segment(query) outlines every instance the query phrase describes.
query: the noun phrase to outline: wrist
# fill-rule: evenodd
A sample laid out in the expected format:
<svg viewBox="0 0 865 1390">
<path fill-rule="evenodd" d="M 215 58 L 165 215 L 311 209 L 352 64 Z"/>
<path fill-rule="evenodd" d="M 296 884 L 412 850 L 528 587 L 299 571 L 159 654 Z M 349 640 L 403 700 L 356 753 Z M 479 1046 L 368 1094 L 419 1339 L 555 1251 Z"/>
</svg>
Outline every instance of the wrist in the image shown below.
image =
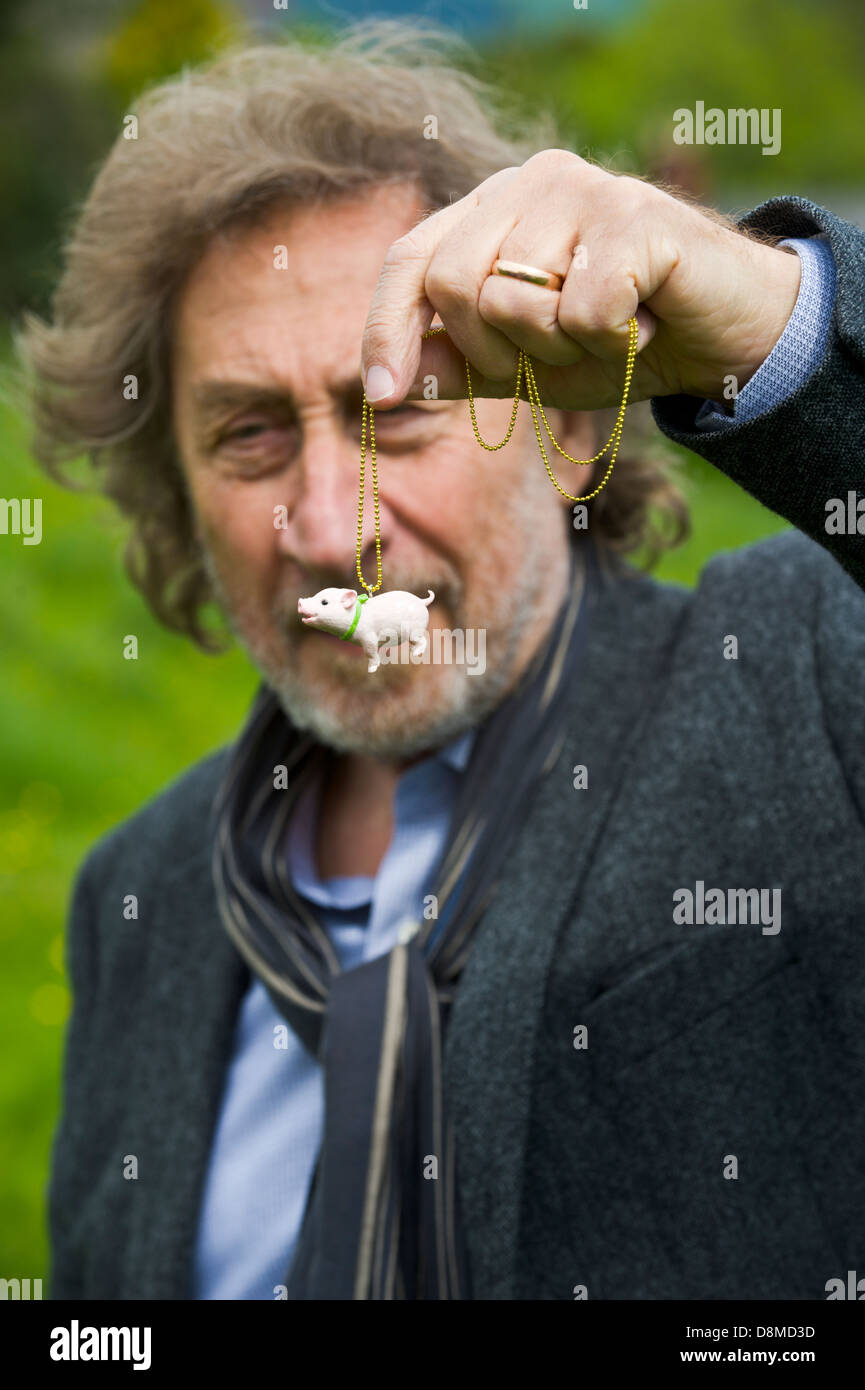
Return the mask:
<svg viewBox="0 0 865 1390">
<path fill-rule="evenodd" d="M 735 389 L 738 394 L 763 365 L 782 336 L 795 308 L 801 285 L 801 261 L 794 249 L 755 244 L 754 301 L 757 311 L 737 345 L 738 360 L 730 363 L 729 369 L 724 375 L 724 381 L 735 378 Z"/>
</svg>

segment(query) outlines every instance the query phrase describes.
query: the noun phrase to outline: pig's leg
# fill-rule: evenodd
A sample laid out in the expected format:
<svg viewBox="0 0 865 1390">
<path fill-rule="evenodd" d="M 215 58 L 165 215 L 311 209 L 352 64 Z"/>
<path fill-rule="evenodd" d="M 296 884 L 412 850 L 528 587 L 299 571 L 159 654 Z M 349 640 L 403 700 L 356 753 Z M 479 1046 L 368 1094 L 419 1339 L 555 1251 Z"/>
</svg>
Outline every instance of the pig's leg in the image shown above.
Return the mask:
<svg viewBox="0 0 865 1390">
<path fill-rule="evenodd" d="M 410 654 L 412 659 L 422 657 L 427 649 L 427 639 L 425 631 L 417 635 L 412 635 L 411 639 Z"/>
<path fill-rule="evenodd" d="M 372 634 L 362 639 L 361 645 L 364 652 L 369 659 L 368 669 L 368 673 L 373 673 L 379 668 L 380 664 L 378 653 L 378 642 L 375 634 Z"/>
</svg>

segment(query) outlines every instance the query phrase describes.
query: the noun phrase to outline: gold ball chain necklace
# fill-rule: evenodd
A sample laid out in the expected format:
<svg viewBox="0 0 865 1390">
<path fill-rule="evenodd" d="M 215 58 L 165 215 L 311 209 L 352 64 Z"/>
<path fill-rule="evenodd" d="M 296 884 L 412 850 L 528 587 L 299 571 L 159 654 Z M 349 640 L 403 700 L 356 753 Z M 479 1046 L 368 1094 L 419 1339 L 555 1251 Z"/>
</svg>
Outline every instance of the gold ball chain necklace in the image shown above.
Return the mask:
<svg viewBox="0 0 865 1390">
<path fill-rule="evenodd" d="M 478 444 L 487 451 L 494 452 L 504 447 L 510 440 L 517 416 L 523 372 L 536 436 L 547 473 L 556 489 L 569 501 L 584 502 L 596 496 L 608 481 L 617 457 L 637 351 L 638 329 L 636 318 L 628 320 L 629 337 L 622 397 L 616 420 L 608 441 L 598 453 L 589 459 L 576 459 L 561 447 L 554 437 L 541 402 L 530 358 L 523 349 L 519 350 L 513 408 L 507 432 L 499 444 L 489 444 L 481 436 L 477 421 L 469 362 L 465 359 L 468 399 L 473 430 Z M 382 584 L 380 525 L 374 415 L 374 410 L 364 391 L 363 398 L 356 562 L 356 573 L 369 598 L 380 589 Z M 539 422 L 539 414 L 553 447 L 566 459 L 577 466 L 587 466 L 599 461 L 611 449 L 609 464 L 600 483 L 593 491 L 585 494 L 569 494 L 556 479 L 545 450 Z M 373 587 L 364 579 L 361 566 L 367 437 L 367 427 L 369 432 L 376 544 L 377 580 Z M 447 332 L 445 327 L 436 327 L 423 334 L 424 339 Z"/>
</svg>

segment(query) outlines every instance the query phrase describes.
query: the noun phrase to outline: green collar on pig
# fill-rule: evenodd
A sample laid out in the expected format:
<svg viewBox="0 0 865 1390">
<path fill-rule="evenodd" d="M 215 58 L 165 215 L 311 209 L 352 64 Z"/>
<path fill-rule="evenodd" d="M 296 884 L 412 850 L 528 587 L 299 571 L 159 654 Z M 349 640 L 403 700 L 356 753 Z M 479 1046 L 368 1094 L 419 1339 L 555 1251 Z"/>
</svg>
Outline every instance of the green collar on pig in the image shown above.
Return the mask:
<svg viewBox="0 0 865 1390">
<path fill-rule="evenodd" d="M 351 624 L 347 631 L 339 636 L 341 640 L 346 640 L 352 636 L 357 626 L 361 611 L 361 605 L 369 599 L 369 594 L 363 594 L 357 598 L 354 616 Z"/>
</svg>

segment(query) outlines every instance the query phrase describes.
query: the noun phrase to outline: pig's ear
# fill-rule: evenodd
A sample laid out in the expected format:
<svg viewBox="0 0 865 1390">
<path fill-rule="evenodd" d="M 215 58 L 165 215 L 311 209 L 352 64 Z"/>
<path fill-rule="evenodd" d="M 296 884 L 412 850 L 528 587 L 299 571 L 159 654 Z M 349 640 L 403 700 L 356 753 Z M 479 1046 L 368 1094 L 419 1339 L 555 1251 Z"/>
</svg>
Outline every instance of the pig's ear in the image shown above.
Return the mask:
<svg viewBox="0 0 865 1390">
<path fill-rule="evenodd" d="M 342 589 L 340 596 L 341 601 L 346 609 L 350 609 L 354 606 L 357 596 L 356 591 L 351 589 Z"/>
</svg>

